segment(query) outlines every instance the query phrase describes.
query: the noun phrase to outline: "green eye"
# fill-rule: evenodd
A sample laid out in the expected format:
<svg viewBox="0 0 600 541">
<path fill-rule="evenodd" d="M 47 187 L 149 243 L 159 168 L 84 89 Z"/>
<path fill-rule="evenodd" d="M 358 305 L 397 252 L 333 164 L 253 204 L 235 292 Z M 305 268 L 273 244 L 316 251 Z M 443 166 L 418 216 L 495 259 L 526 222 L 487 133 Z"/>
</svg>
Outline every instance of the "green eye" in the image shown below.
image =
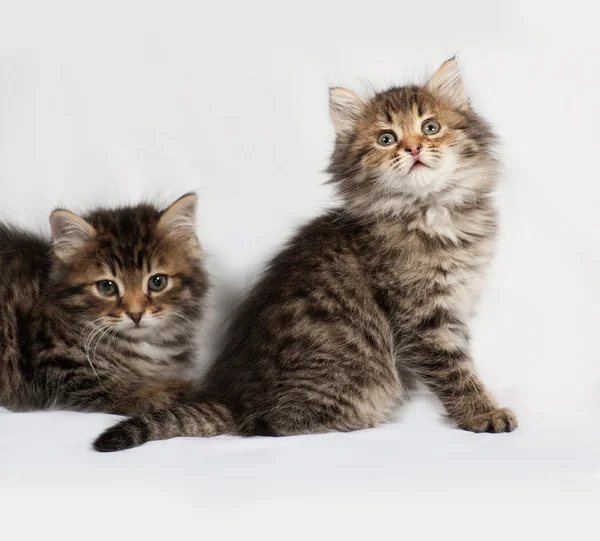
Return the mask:
<svg viewBox="0 0 600 541">
<path fill-rule="evenodd" d="M 113 296 L 118 294 L 118 288 L 117 284 L 113 281 L 109 280 L 101 280 L 96 282 L 96 286 L 99 292 L 103 295 L 108 297 Z"/>
<path fill-rule="evenodd" d="M 439 123 L 432 119 L 430 119 L 423 122 L 422 126 L 422 130 L 423 134 L 428 135 L 432 135 L 438 133 L 441 127 Z"/>
<path fill-rule="evenodd" d="M 161 274 L 157 274 L 149 278 L 148 285 L 149 289 L 156 292 L 161 291 L 166 287 L 168 283 L 168 279 L 167 275 Z"/>
<path fill-rule="evenodd" d="M 389 146 L 395 143 L 396 141 L 396 136 L 391 132 L 388 132 L 381 134 L 378 139 L 378 144 L 382 146 Z"/>
</svg>

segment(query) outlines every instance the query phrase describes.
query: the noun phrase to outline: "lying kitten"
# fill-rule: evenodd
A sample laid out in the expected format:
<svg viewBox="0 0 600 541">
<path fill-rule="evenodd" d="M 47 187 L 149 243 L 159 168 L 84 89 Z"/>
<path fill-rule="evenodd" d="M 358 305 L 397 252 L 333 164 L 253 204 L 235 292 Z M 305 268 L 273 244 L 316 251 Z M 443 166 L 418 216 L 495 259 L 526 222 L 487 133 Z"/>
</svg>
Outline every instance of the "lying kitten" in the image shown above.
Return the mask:
<svg viewBox="0 0 600 541">
<path fill-rule="evenodd" d="M 471 358 L 467 324 L 480 288 L 483 272 L 492 255 L 497 218 L 490 195 L 496 182 L 497 169 L 493 154 L 494 137 L 485 121 L 472 110 L 455 60 L 444 63 L 427 85 L 392 88 L 367 100 L 341 87 L 330 90 L 330 107 L 337 138 L 329 171 L 345 204 L 304 226 L 273 261 L 235 315 L 218 358 L 204 381 L 204 396 L 199 400 L 120 422 L 95 441 L 96 450 L 111 451 L 138 446 L 146 441 L 181 436 L 212 436 L 225 433 L 277 436 L 362 429 L 380 424 L 405 397 L 413 379 L 421 380 L 435 393 L 459 428 L 475 432 L 510 432 L 518 425 L 512 411 L 499 407 L 476 375 Z"/>
<path fill-rule="evenodd" d="M 53 245 L 44 239 L 5 225 L 0 226 L 0 405 L 15 411 L 39 409 L 67 409 L 132 415 L 163 407 L 186 395 L 189 385 L 183 381 L 184 373 L 193 363 L 196 346 L 194 336 L 202 315 L 208 283 L 195 230 L 196 196 L 189 193 L 163 212 L 149 205 L 91 212 L 83 218 L 64 210 L 56 210 L 51 217 Z"/>
</svg>

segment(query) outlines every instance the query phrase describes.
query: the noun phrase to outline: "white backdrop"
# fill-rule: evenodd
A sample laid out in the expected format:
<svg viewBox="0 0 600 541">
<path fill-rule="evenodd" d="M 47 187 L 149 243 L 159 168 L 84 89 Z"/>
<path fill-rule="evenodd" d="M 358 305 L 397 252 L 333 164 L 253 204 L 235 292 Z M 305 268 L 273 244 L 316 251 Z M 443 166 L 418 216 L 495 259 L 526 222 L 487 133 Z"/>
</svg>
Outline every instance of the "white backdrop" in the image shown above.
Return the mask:
<svg viewBox="0 0 600 541">
<path fill-rule="evenodd" d="M 600 429 L 596 418 L 600 410 L 600 349 L 598 345 L 598 304 L 600 300 L 600 250 L 598 149 L 600 145 L 600 104 L 596 7 L 592 3 L 539 1 L 501 2 L 430 0 L 426 2 L 301 2 L 301 9 L 282 2 L 225 3 L 133 1 L 0 3 L 0 218 L 48 231 L 47 216 L 57 204 L 76 210 L 148 199 L 165 203 L 191 189 L 200 194 L 199 234 L 208 254 L 219 308 L 226 309 L 293 228 L 332 201 L 324 173 L 334 136 L 328 119 L 327 88 L 332 85 L 363 89 L 422 79 L 456 52 L 476 107 L 492 122 L 503 141 L 504 181 L 499 195 L 503 226 L 500 247 L 473 331 L 478 366 L 486 383 L 520 415 L 521 432 L 579 430 Z M 16 430 L 7 456 L 16 457 L 32 436 L 18 428 L 24 420 L 3 422 Z M 424 418 L 435 417 L 433 406 L 423 404 Z M 97 431 L 110 421 L 91 416 Z M 46 417 L 26 417 L 36 426 Z M 0 462 L 4 437 L 0 426 Z"/>
</svg>

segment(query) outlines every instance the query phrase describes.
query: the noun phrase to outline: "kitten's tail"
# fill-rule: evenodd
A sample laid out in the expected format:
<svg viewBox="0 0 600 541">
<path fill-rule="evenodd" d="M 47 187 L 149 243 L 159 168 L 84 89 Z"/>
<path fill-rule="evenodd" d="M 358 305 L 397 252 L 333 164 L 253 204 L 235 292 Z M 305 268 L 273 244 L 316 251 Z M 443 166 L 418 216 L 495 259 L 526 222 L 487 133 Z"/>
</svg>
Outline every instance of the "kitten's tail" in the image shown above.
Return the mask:
<svg viewBox="0 0 600 541">
<path fill-rule="evenodd" d="M 139 446 L 149 441 L 168 439 L 176 437 L 210 437 L 235 432 L 236 424 L 230 408 L 222 402 L 204 397 L 192 402 L 176 404 L 154 412 L 137 416 L 124 420 L 108 429 L 97 438 L 93 445 L 96 450 L 102 452 L 111 452 L 128 449 Z"/>
</svg>

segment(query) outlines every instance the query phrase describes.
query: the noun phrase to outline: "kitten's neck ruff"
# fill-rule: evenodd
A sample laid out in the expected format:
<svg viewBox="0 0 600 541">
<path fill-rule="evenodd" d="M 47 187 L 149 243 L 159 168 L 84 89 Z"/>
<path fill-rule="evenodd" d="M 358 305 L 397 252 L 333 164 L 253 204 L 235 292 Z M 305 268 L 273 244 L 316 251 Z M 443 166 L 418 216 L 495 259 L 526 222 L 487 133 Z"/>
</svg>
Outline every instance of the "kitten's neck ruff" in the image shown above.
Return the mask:
<svg viewBox="0 0 600 541">
<path fill-rule="evenodd" d="M 144 377 L 168 380 L 182 377 L 182 375 L 192 370 L 195 365 L 195 357 L 189 354 L 196 346 L 195 342 L 191 340 L 178 343 L 163 343 L 144 339 L 144 340 L 135 341 L 121 337 L 119 347 L 135 357 L 135 369 Z"/>
<path fill-rule="evenodd" d="M 114 356 L 115 352 L 126 354 L 126 358 L 134 357 L 137 361 L 132 365 L 141 375 L 167 379 L 177 377 L 182 369 L 192 368 L 194 361 L 192 352 L 198 349 L 200 337 L 193 325 L 182 329 L 173 330 L 167 329 L 145 333 L 138 336 L 115 332 L 109 327 L 97 329 L 80 323 L 70 328 L 75 335 L 80 337 L 82 347 L 86 356 L 92 362 L 97 355 L 115 362 L 121 355 Z"/>
<path fill-rule="evenodd" d="M 392 193 L 377 192 L 345 198 L 345 210 L 358 221 L 381 223 L 400 223 L 408 230 L 418 230 L 432 237 L 439 237 L 454 243 L 477 236 L 493 234 L 496 226 L 496 214 L 493 201 L 493 194 L 496 184 L 497 175 L 495 170 L 488 168 L 477 171 L 472 171 L 448 183 L 448 187 L 438 192 L 419 195 L 400 192 Z"/>
<path fill-rule="evenodd" d="M 183 344 L 179 345 L 154 343 L 146 340 L 140 341 L 129 341 L 125 342 L 127 348 L 132 352 L 142 357 L 148 358 L 151 362 L 159 364 L 168 364 L 172 362 L 173 358 L 190 349 L 189 344 Z"/>
</svg>

